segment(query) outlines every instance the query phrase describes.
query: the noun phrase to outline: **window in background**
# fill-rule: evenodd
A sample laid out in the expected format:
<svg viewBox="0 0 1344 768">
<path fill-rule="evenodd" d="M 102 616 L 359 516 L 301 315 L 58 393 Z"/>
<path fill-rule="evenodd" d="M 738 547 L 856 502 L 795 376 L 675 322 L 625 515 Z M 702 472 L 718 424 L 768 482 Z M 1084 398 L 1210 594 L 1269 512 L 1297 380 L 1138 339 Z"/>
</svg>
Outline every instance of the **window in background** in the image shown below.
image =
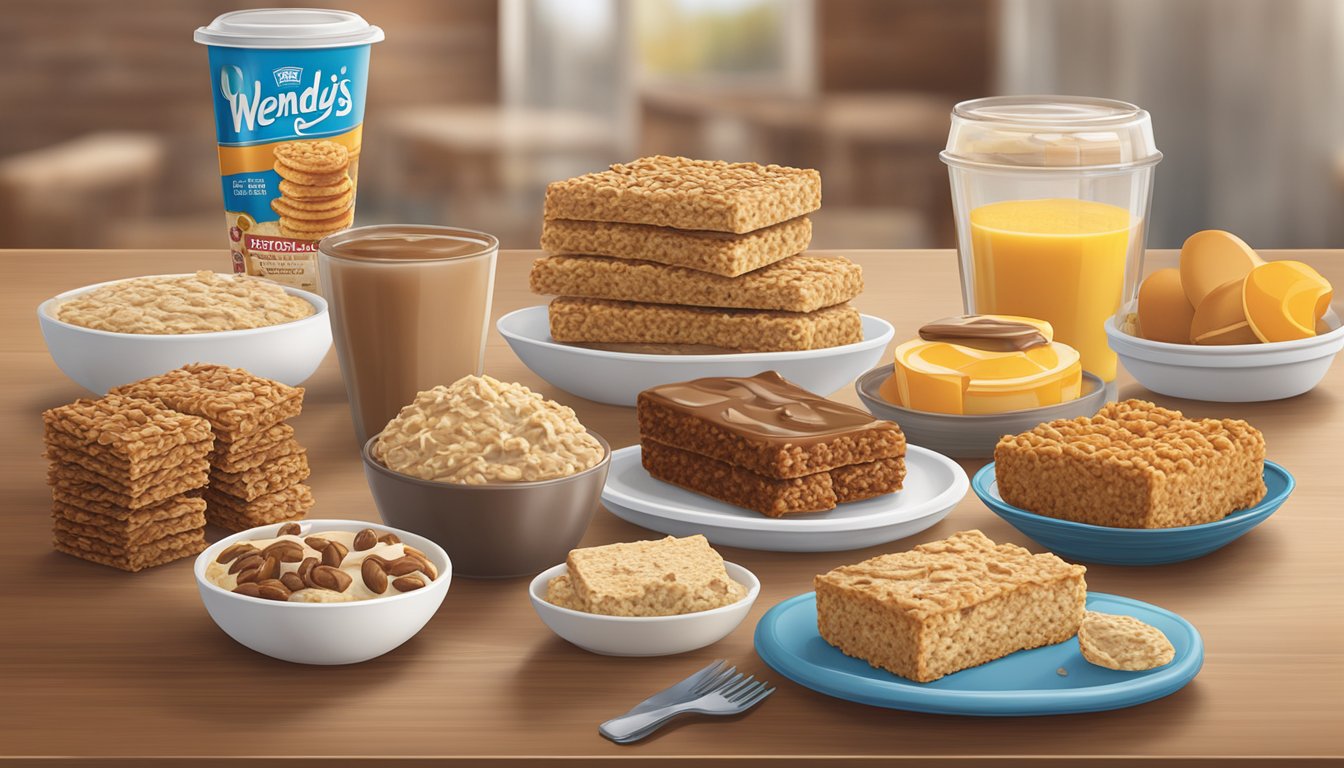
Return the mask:
<svg viewBox="0 0 1344 768">
<path fill-rule="evenodd" d="M 635 40 L 637 76 L 641 85 L 673 85 L 723 89 L 751 86 L 762 89 L 796 93 L 810 92 L 814 86 L 812 0 L 641 0 L 630 5 Z"/>
</svg>

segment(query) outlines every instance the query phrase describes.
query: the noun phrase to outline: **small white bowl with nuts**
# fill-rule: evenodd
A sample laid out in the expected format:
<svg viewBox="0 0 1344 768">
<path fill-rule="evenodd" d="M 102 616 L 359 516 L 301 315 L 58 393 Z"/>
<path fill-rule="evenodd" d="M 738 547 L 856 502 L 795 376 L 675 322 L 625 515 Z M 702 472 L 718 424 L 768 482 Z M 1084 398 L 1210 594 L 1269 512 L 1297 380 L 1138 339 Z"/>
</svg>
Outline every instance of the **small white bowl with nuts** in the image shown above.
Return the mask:
<svg viewBox="0 0 1344 768">
<path fill-rule="evenodd" d="M 448 555 L 433 541 L 409 532 L 369 522 L 348 520 L 304 520 L 255 528 L 229 536 L 212 545 L 196 558 L 194 572 L 202 600 L 213 621 L 235 641 L 259 653 L 295 663 L 326 665 L 360 663 L 394 650 L 421 630 L 445 600 L 453 570 Z"/>
</svg>

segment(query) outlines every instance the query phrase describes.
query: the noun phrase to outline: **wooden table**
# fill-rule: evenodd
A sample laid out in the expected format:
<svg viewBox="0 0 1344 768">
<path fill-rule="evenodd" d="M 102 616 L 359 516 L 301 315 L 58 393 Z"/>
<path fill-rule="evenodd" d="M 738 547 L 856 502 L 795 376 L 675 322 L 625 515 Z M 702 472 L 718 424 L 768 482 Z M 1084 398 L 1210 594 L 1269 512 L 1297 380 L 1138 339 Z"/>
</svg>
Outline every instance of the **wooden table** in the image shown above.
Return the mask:
<svg viewBox="0 0 1344 768">
<path fill-rule="evenodd" d="M 1298 489 L 1280 512 L 1241 541 L 1195 562 L 1154 568 L 1089 567 L 1090 587 L 1153 602 L 1187 616 L 1202 632 L 1208 648 L 1204 669 L 1191 685 L 1171 697 L 1128 710 L 1054 718 L 981 719 L 902 713 L 830 699 L 790 683 L 766 667 L 752 652 L 752 629 L 763 612 L 786 597 L 808 591 L 815 572 L 917 543 L 911 540 L 848 553 L 792 554 L 723 549 L 724 556 L 754 569 L 765 586 L 749 618 L 728 639 L 700 651 L 671 658 L 625 659 L 590 655 L 553 636 L 536 618 L 525 594 L 527 580 L 455 581 L 441 610 L 419 636 L 381 659 L 343 668 L 302 667 L 269 659 L 235 644 L 213 625 L 198 600 L 189 561 L 130 575 L 51 552 L 39 412 L 86 394 L 57 370 L 44 349 L 33 313 L 40 300 L 72 287 L 124 276 L 229 267 L 224 252 L 5 252 L 0 350 L 2 506 L 5 524 L 0 533 L 0 755 L 126 758 L 174 756 L 308 756 L 301 764 L 341 766 L 369 756 L 423 757 L 458 762 L 617 764 L 648 758 L 713 758 L 698 765 L 852 765 L 882 756 L 915 764 L 964 765 L 990 756 L 1012 765 L 1102 763 L 1107 756 L 1213 763 L 1236 756 L 1324 757 L 1344 755 L 1344 555 L 1344 485 L 1339 436 L 1344 429 L 1344 365 L 1337 364 L 1313 393 L 1283 402 L 1231 406 L 1153 398 L 1196 415 L 1244 416 L 1266 433 L 1270 456 L 1296 473 Z M 597 724 L 719 656 L 778 684 L 777 694 L 737 722 L 683 722 L 636 746 L 615 746 L 597 735 Z M 310 450 L 317 515 L 377 520 L 363 479 L 336 362 L 330 357 L 312 380 L 297 435 Z M 857 252 L 869 286 L 857 305 L 896 323 L 898 339 L 911 335 L 920 322 L 959 311 L 958 273 L 950 251 Z M 491 334 L 486 369 L 498 378 L 518 380 L 575 407 L 583 421 L 620 447 L 636 440 L 631 410 L 580 401 L 545 384 L 521 365 L 498 336 Z M 1040 550 L 968 495 L 947 520 L 918 537 L 923 541 L 971 527 Z M 530 252 L 501 256 L 495 315 L 538 301 L 525 289 Z M 590 545 L 648 537 L 651 533 L 599 511 L 583 543 Z M 1298 252 L 1340 286 L 1344 286 L 1344 252 Z M 1132 383 L 1122 383 L 1121 394 L 1153 397 Z"/>
</svg>

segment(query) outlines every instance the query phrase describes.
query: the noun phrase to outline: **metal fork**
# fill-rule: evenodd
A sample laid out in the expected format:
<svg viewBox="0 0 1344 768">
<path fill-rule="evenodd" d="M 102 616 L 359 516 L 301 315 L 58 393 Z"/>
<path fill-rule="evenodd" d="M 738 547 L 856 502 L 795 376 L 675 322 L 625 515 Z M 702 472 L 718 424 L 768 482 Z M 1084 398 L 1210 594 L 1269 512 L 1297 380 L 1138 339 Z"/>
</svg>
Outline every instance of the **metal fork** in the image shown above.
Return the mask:
<svg viewBox="0 0 1344 768">
<path fill-rule="evenodd" d="M 719 669 L 724 662 L 716 662 L 680 684 L 657 694 L 626 714 L 599 725 L 599 733 L 617 743 L 630 743 L 644 738 L 678 715 L 691 713 L 714 715 L 734 715 L 752 708 L 775 690 L 766 683 L 735 672 L 735 666 L 724 670 Z M 682 685 L 687 686 L 677 693 L 689 697 L 678 701 L 672 700 L 671 692 Z M 669 701 L 659 706 L 654 700 Z"/>
<path fill-rule="evenodd" d="M 631 715 L 648 711 L 695 698 L 713 689 L 735 671 L 735 667 L 724 668 L 728 661 L 724 659 L 718 659 L 685 679 L 649 697 L 632 708 L 623 715 Z"/>
</svg>

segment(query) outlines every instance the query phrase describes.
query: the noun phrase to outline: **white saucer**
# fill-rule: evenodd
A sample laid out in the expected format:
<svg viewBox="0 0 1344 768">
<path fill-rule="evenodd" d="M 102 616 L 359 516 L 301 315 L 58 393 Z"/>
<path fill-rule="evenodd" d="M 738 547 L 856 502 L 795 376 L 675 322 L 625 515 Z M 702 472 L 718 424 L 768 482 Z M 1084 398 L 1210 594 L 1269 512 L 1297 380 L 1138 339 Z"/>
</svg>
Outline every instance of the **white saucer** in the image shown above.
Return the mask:
<svg viewBox="0 0 1344 768">
<path fill-rule="evenodd" d="M 751 376 L 771 369 L 808 391 L 825 396 L 840 390 L 865 371 L 876 366 L 895 331 L 891 325 L 880 318 L 862 314 L 863 340 L 852 344 L 815 350 L 751 353 L 680 355 L 643 354 L 592 349 L 555 342 L 550 338 L 547 306 L 539 305 L 508 313 L 497 321 L 497 329 L 525 365 L 549 383 L 569 393 L 597 402 L 634 407 L 638 393 L 653 386 L 711 376 Z"/>
<path fill-rule="evenodd" d="M 843 504 L 828 512 L 772 518 L 653 479 L 642 466 L 639 444 L 614 451 L 602 497 L 603 505 L 615 515 L 627 521 L 658 532 L 679 536 L 703 534 L 712 544 L 758 550 L 801 552 L 840 551 L 867 547 L 904 538 L 924 530 L 942 520 L 967 493 L 970 483 L 963 469 L 951 459 L 919 446 L 907 446 L 905 487 L 902 491 L 868 500 Z"/>
</svg>

